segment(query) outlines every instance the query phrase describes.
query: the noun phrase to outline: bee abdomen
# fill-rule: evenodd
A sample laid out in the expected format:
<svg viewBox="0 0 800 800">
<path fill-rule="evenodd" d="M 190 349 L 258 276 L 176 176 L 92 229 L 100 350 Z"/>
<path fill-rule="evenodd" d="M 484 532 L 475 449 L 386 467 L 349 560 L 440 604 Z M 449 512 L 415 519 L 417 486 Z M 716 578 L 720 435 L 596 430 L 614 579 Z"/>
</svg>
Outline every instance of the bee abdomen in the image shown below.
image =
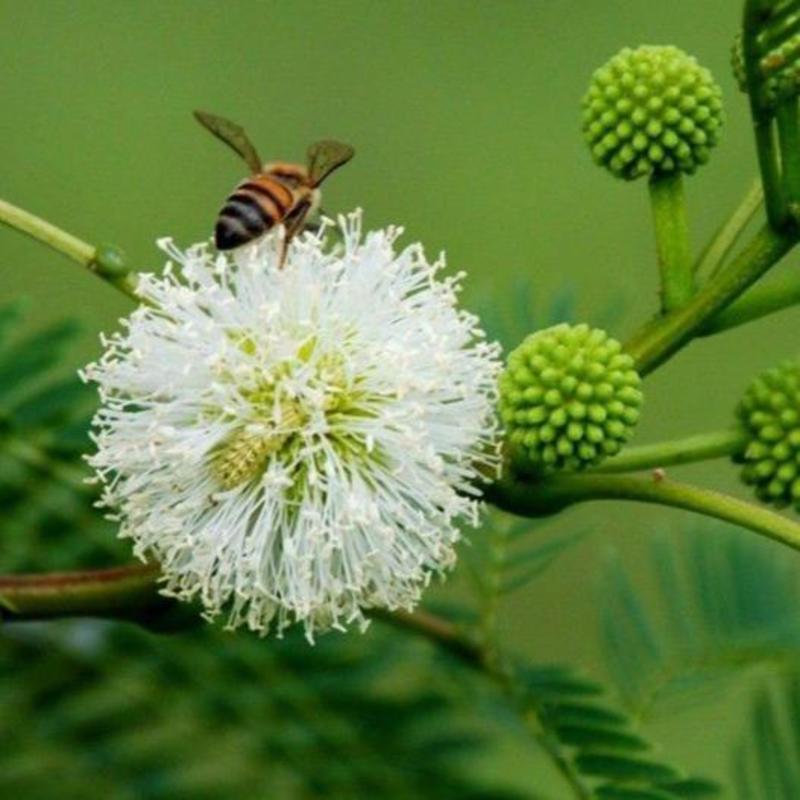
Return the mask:
<svg viewBox="0 0 800 800">
<path fill-rule="evenodd" d="M 233 249 L 257 238 L 265 233 L 284 217 L 291 202 L 291 195 L 286 188 L 274 181 L 258 176 L 241 184 L 227 200 L 219 215 L 215 229 L 215 243 L 218 250 Z"/>
</svg>

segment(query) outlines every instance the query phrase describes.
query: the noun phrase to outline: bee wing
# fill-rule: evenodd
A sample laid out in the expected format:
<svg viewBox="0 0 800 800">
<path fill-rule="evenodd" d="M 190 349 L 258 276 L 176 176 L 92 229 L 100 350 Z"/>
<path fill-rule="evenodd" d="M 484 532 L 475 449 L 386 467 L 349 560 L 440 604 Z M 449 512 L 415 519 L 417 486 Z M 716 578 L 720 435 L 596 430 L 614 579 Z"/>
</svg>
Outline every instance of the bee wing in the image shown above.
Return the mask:
<svg viewBox="0 0 800 800">
<path fill-rule="evenodd" d="M 263 164 L 255 148 L 242 127 L 222 117 L 195 109 L 194 115 L 198 122 L 216 137 L 225 143 L 244 159 L 253 174 L 261 172 Z"/>
<path fill-rule="evenodd" d="M 309 180 L 312 186 L 317 186 L 331 173 L 349 161 L 354 155 L 355 151 L 351 146 L 332 140 L 323 140 L 310 146 L 308 153 L 308 168 Z"/>
</svg>

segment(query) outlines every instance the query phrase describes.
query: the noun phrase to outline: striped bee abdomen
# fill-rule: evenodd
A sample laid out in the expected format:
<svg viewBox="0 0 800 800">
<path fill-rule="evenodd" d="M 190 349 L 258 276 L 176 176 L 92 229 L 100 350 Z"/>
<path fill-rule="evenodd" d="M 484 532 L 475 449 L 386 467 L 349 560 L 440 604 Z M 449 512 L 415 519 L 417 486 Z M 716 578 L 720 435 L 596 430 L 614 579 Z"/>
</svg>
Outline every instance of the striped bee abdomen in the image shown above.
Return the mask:
<svg viewBox="0 0 800 800">
<path fill-rule="evenodd" d="M 261 174 L 252 177 L 240 184 L 229 197 L 219 214 L 215 228 L 215 243 L 218 250 L 230 250 L 258 238 L 283 219 L 293 204 L 293 196 L 290 190 L 276 179 L 267 174 Z"/>
</svg>

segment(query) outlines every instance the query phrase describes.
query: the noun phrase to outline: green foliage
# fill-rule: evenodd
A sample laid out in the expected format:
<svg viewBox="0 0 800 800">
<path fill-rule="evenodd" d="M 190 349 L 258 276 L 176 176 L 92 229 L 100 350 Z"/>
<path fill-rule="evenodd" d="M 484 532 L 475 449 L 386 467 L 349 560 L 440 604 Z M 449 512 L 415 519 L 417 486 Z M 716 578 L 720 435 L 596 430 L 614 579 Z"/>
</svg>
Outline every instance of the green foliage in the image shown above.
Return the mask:
<svg viewBox="0 0 800 800">
<path fill-rule="evenodd" d="M 572 531 L 554 536 L 547 533 L 543 525 L 527 520 L 514 518 L 500 512 L 494 511 L 488 515 L 480 530 L 469 535 L 469 541 L 461 548 L 460 557 L 467 568 L 480 599 L 488 603 L 495 603 L 503 597 L 516 591 L 544 573 L 564 552 L 587 535 L 587 531 Z"/>
<path fill-rule="evenodd" d="M 427 652 L 396 635 L 328 637 L 313 648 L 296 636 L 270 643 L 248 635 L 231 636 L 203 623 L 175 638 L 159 637 L 129 626 L 90 622 L 45 626 L 7 626 L 0 634 L 0 794 L 33 800 L 52 797 L 56 779 L 59 798 L 134 798 L 345 797 L 514 798 L 499 785 L 484 790 L 471 774 L 468 762 L 485 744 L 470 716 L 459 709 L 463 698 L 449 685 L 437 684 L 418 662 Z M 86 483 L 80 454 L 89 448 L 88 424 L 95 393 L 75 376 L 54 382 L 48 375 L 76 331 L 73 325 L 59 325 L 23 339 L 8 335 L 19 319 L 19 309 L 7 306 L 0 313 L 0 460 L 0 542 L 0 570 L 6 572 L 63 569 L 98 565 L 130 558 L 126 546 L 115 538 L 114 529 L 92 505 L 97 495 Z"/>
<path fill-rule="evenodd" d="M 4 698 L 0 724 L 0 796 L 50 799 L 57 784 L 59 798 L 138 800 L 186 798 L 445 798 L 517 798 L 500 785 L 483 788 L 468 767 L 485 742 L 456 705 L 456 695 L 426 667 L 425 648 L 375 630 L 368 636 L 328 637 L 312 649 L 298 635 L 268 642 L 249 635 L 230 635 L 205 625 L 174 638 L 156 636 L 128 626 L 86 622 L 65 627 L 9 628 L 0 639 L 0 694 Z"/>
<path fill-rule="evenodd" d="M 608 664 L 628 708 L 638 717 L 650 715 L 658 703 L 673 709 L 680 699 L 696 698 L 722 688 L 725 679 L 746 668 L 767 663 L 792 663 L 800 660 L 800 591 L 795 564 L 779 547 L 731 527 L 715 526 L 694 532 L 692 536 L 657 538 L 651 548 L 651 564 L 657 578 L 657 597 L 650 603 L 630 582 L 618 559 L 612 557 L 602 583 L 603 591 L 602 625 Z"/>
<path fill-rule="evenodd" d="M 800 793 L 800 673 L 793 671 L 784 675 L 771 690 L 765 686 L 758 692 L 752 706 L 749 726 L 736 749 L 731 771 L 736 800 L 794 800 Z"/>
<path fill-rule="evenodd" d="M 205 623 L 170 639 L 121 624 L 83 622 L 47 626 L 5 627 L 0 635 L 0 741 L 0 794 L 33 800 L 52 797 L 53 775 L 58 775 L 60 797 L 130 799 L 263 797 L 512 798 L 518 796 L 500 781 L 486 785 L 473 769 L 487 745 L 487 725 L 474 709 L 498 707 L 497 689 L 462 664 L 429 660 L 429 649 L 398 632 L 376 629 L 367 636 L 326 637 L 313 649 L 295 635 L 268 642 L 246 635 L 230 636 Z M 688 537 L 680 551 L 663 539 L 653 546 L 653 559 L 662 592 L 657 612 L 635 592 L 618 563 L 609 568 L 604 625 L 617 681 L 632 712 L 617 705 L 601 685 L 561 666 L 521 665 L 513 669 L 508 693 L 539 744 L 570 781 L 593 800 L 672 800 L 719 797 L 717 784 L 685 774 L 663 757 L 641 728 L 641 715 L 668 689 L 713 685 L 720 671 L 773 659 L 790 660 L 800 651 L 800 623 L 793 612 L 800 600 L 792 566 L 773 547 L 732 532 L 710 531 Z M 6 512 L 0 519 L 0 570 L 50 570 L 124 559 L 125 548 L 91 504 L 97 499 L 81 463 L 93 393 L 76 379 L 53 381 L 48 375 L 74 330 L 63 325 L 20 340 L 9 335 L 17 312 L 7 307 L 0 315 L 1 426 L 0 431 L 0 491 Z M 489 634 L 501 599 L 539 577 L 589 531 L 549 534 L 540 523 L 514 520 L 496 511 L 461 552 L 473 575 Z M 738 780 L 788 786 L 789 757 L 763 748 L 745 759 Z M 762 697 L 756 713 L 762 739 L 779 707 Z M 457 606 L 447 616 L 472 626 L 476 620 Z"/>
<path fill-rule="evenodd" d="M 96 490 L 83 482 L 90 474 L 81 461 L 81 454 L 89 449 L 88 426 L 95 393 L 74 375 L 63 378 L 52 378 L 51 372 L 78 329 L 71 323 L 57 324 L 27 336 L 14 335 L 13 330 L 20 320 L 20 306 L 16 304 L 0 307 L 0 503 L 4 512 L 0 516 L 0 570 L 37 570 L 104 565 L 125 556 L 126 547 L 114 539 L 113 528 L 92 505 L 96 498 Z"/>
<path fill-rule="evenodd" d="M 552 747 L 556 746 L 566 766 L 588 789 L 596 800 L 675 800 L 686 797 L 719 797 L 720 787 L 714 782 L 684 775 L 681 771 L 653 755 L 654 747 L 643 735 L 630 715 L 614 705 L 600 684 L 579 675 L 569 668 L 537 666 L 520 670 L 518 676 L 525 691 L 525 702 L 536 714 Z"/>
<path fill-rule="evenodd" d="M 466 703 L 496 704 L 495 689 L 458 664 L 456 681 L 426 661 L 424 646 L 409 643 L 403 634 L 374 631 L 367 637 L 327 637 L 313 649 L 296 636 L 268 643 L 250 636 L 230 636 L 204 624 L 171 639 L 126 626 L 83 621 L 62 626 L 6 627 L 0 639 L 0 691 L 5 698 L 0 727 L 0 792 L 34 799 L 51 795 L 53 774 L 59 774 L 59 796 L 88 798 L 257 797 L 514 797 L 500 785 L 482 786 L 469 765 L 486 744 Z M 27 370 L 14 369 L 15 355 L 0 360 L 14 384 L 6 384 L 1 454 L 15 468 L 3 472 L 2 487 L 9 512 L 0 521 L 0 537 L 14 546 L 2 550 L 2 570 L 48 569 L 103 562 L 121 551 L 109 524 L 96 524 L 96 536 L 77 543 L 75 533 L 95 526 L 94 492 L 82 482 L 81 450 L 85 447 L 91 392 L 75 379 L 53 383 L 46 374 L 69 339 L 71 328 L 63 326 L 18 343 L 11 339 L 0 353 L 25 353 Z M 527 667 L 515 675 L 523 715 L 536 714 L 544 731 L 538 742 L 578 780 L 597 787 L 596 797 L 633 797 L 657 784 L 663 798 L 682 796 L 664 785 L 681 773 L 648 757 L 651 748 L 626 715 L 609 704 L 600 686 L 560 667 Z M 541 575 L 583 532 L 541 537 L 530 525 L 496 513 L 464 549 L 485 605 L 493 609 L 501 598 Z M 41 499 L 52 494 L 60 499 L 57 516 Z M 450 617 L 468 619 L 459 608 Z"/>
</svg>

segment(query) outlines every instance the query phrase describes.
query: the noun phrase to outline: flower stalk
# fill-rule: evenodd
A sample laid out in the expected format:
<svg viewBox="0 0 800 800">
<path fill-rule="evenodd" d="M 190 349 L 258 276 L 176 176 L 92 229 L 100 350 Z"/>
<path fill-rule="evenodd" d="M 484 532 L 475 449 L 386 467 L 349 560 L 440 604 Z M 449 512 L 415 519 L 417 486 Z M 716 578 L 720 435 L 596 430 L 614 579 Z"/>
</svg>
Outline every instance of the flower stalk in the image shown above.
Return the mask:
<svg viewBox="0 0 800 800">
<path fill-rule="evenodd" d="M 77 616 L 149 620 L 153 612 L 164 607 L 167 601 L 156 593 L 158 566 L 146 564 L 134 564 L 109 569 L 55 573 L 0 576 L 0 621 L 25 621 Z"/>
<path fill-rule="evenodd" d="M 0 222 L 27 235 L 76 262 L 101 278 L 129 297 L 137 300 L 135 289 L 135 279 L 125 266 L 119 251 L 109 246 L 95 246 L 87 243 L 67 232 L 31 213 L 12 204 L 0 199 Z"/>
<path fill-rule="evenodd" d="M 769 510 L 721 493 L 665 478 L 585 473 L 581 475 L 561 475 L 535 483 L 505 480 L 487 488 L 487 494 L 499 508 L 523 516 L 537 517 L 556 513 L 575 503 L 597 500 L 625 500 L 667 506 L 691 511 L 738 525 L 800 551 L 800 524 Z"/>
<path fill-rule="evenodd" d="M 800 119 L 798 115 L 798 103 L 796 97 L 791 97 L 779 106 L 776 111 L 776 117 L 782 164 L 782 173 L 783 187 L 788 206 L 786 211 L 796 219 L 798 212 L 797 205 L 800 201 Z"/>
<path fill-rule="evenodd" d="M 737 207 L 731 215 L 715 234 L 697 261 L 694 268 L 695 274 L 700 278 L 713 277 L 718 274 L 743 232 L 764 204 L 764 194 L 761 181 L 757 179 L 744 196 Z"/>
<path fill-rule="evenodd" d="M 694 292 L 694 281 L 684 187 L 682 173 L 676 172 L 654 173 L 649 182 L 649 186 L 661 283 L 662 311 L 667 312 L 680 308 L 690 300 Z"/>
<path fill-rule="evenodd" d="M 763 286 L 757 286 L 751 289 L 721 313 L 710 319 L 699 333 L 700 336 L 710 336 L 737 327 L 800 304 L 800 276 L 792 274 L 771 281 Z"/>
<path fill-rule="evenodd" d="M 699 335 L 707 322 L 725 309 L 780 260 L 796 244 L 797 236 L 795 229 L 779 231 L 767 226 L 759 232 L 726 269 L 705 284 L 686 305 L 647 325 L 626 344 L 626 349 L 635 359 L 638 371 L 643 374 L 651 372 Z"/>
<path fill-rule="evenodd" d="M 745 68 L 746 88 L 749 99 L 758 160 L 764 190 L 767 214 L 770 226 L 777 231 L 784 226 L 786 219 L 786 204 L 781 181 L 781 175 L 773 115 L 771 110 L 765 101 L 759 65 L 760 59 L 758 39 L 765 22 L 769 19 L 771 11 L 769 5 L 762 0 L 746 0 L 744 9 L 742 47 Z"/>
<path fill-rule="evenodd" d="M 679 439 L 654 444 L 628 448 L 619 455 L 612 458 L 591 470 L 592 473 L 608 474 L 630 472 L 694 463 L 733 455 L 741 451 L 746 445 L 749 439 L 746 432 L 738 428 L 699 434 Z"/>
</svg>

